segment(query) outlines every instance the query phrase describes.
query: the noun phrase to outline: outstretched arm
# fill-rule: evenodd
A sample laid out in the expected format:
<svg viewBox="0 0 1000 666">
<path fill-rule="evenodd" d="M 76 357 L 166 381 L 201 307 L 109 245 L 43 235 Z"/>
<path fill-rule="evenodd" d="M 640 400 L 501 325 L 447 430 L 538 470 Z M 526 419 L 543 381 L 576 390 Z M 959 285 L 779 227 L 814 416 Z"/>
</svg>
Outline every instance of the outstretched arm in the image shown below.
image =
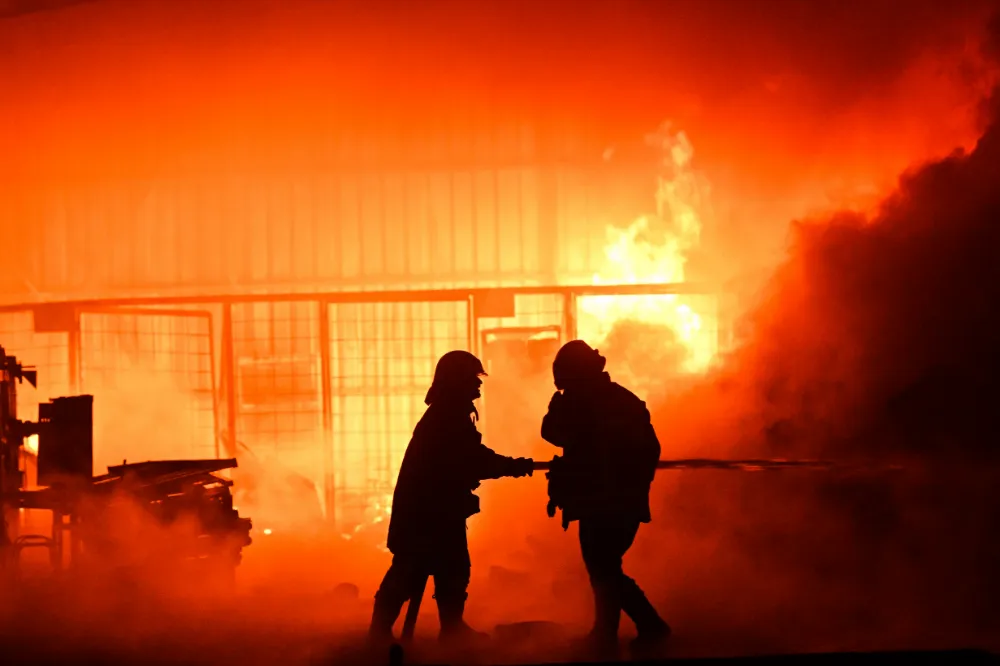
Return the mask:
<svg viewBox="0 0 1000 666">
<path fill-rule="evenodd" d="M 534 462 L 528 458 L 517 458 L 505 456 L 498 454 L 480 442 L 474 455 L 476 461 L 474 468 L 480 480 L 508 477 L 515 477 L 530 476 L 534 468 Z"/>
<path fill-rule="evenodd" d="M 469 444 L 463 448 L 462 467 L 478 480 L 495 479 L 506 477 L 519 477 L 533 474 L 533 460 L 526 458 L 516 458 L 500 455 L 482 443 L 482 435 L 473 427 L 469 435 Z"/>
</svg>

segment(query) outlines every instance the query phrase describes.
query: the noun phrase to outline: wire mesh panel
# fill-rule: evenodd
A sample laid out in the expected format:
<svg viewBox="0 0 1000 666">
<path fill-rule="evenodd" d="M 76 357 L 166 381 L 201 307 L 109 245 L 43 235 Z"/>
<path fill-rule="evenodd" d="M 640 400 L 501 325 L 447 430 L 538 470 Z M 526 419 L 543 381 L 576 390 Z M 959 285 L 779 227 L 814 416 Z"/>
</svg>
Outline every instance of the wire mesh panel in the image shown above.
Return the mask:
<svg viewBox="0 0 1000 666">
<path fill-rule="evenodd" d="M 466 302 L 330 304 L 330 363 L 332 400 L 333 474 L 335 517 L 339 525 L 349 529 L 383 520 L 387 515 L 399 465 L 415 425 L 425 409 L 423 401 L 431 380 L 437 359 L 448 351 L 469 348 L 468 306 Z"/>
<path fill-rule="evenodd" d="M 18 387 L 18 417 L 23 420 L 38 420 L 38 404 L 70 393 L 69 337 L 67 333 L 51 332 L 36 332 L 32 310 L 0 313 L 0 343 L 9 355 L 16 356 L 23 365 L 35 367 L 38 371 L 37 390 L 25 382 Z"/>
<path fill-rule="evenodd" d="M 22 419 L 36 418 L 38 402 L 74 392 L 95 394 L 95 471 L 124 460 L 217 456 L 219 419 L 216 406 L 223 396 L 233 410 L 226 421 L 235 429 L 242 481 L 273 520 L 327 518 L 347 532 L 385 520 L 402 455 L 425 406 L 422 402 L 438 358 L 452 349 L 475 349 L 492 372 L 480 406 L 487 442 L 503 450 L 527 450 L 537 438 L 537 419 L 551 389 L 551 356 L 570 335 L 599 346 L 613 375 L 648 399 L 691 380 L 712 364 L 726 344 L 728 318 L 714 295 L 628 295 L 609 289 L 606 296 L 572 296 L 568 289 L 554 286 L 550 291 L 527 286 L 526 291 L 369 294 L 314 293 L 248 299 L 218 296 L 218 306 L 204 306 L 204 299 L 168 307 L 155 299 L 127 308 L 87 309 L 79 313 L 79 336 L 63 331 L 75 330 L 74 303 L 12 305 L 0 312 L 0 345 L 39 370 L 39 391 L 25 387 L 18 395 Z M 216 391 L 211 311 L 223 314 L 222 354 L 227 381 Z M 511 425 L 518 419 L 525 422 L 520 440 Z M 477 313 L 491 315 L 470 321 L 471 300 Z"/>
<path fill-rule="evenodd" d="M 211 458 L 217 455 L 217 426 L 211 317 L 207 313 L 190 311 L 134 310 L 107 309 L 80 313 L 80 378 L 82 390 L 94 395 L 95 467 L 99 470 L 122 461 L 188 458 Z"/>
<path fill-rule="evenodd" d="M 254 511 L 271 522 L 269 527 L 285 527 L 293 522 L 314 520 L 322 515 L 321 497 L 324 463 L 324 435 L 322 425 L 322 393 L 319 325 L 319 303 L 315 301 L 264 302 L 234 305 L 232 309 L 232 340 L 235 365 L 236 428 L 244 480 L 252 479 Z"/>
</svg>

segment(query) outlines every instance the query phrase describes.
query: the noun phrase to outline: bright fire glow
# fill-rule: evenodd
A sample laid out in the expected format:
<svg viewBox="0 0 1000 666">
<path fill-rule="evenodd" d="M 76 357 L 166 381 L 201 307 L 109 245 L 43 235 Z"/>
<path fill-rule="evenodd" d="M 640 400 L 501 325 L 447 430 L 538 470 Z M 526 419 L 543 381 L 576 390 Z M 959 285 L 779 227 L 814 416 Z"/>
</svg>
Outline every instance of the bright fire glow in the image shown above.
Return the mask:
<svg viewBox="0 0 1000 666">
<path fill-rule="evenodd" d="M 708 186 L 699 173 L 692 169 L 693 147 L 684 132 L 673 132 L 669 123 L 649 139 L 663 150 L 665 172 L 659 176 L 656 197 L 656 216 L 642 216 L 625 229 L 609 227 L 604 263 L 593 279 L 594 285 L 665 284 L 685 282 L 686 254 L 698 245 L 708 198 Z M 627 321 L 664 326 L 670 329 L 686 352 L 683 369 L 689 372 L 705 371 L 718 350 L 715 328 L 685 300 L 675 295 L 649 296 L 601 296 L 580 299 L 579 336 L 598 346 L 604 342 L 617 324 Z"/>
<path fill-rule="evenodd" d="M 25 439 L 24 443 L 24 447 L 26 451 L 33 455 L 38 455 L 38 435 L 31 435 Z"/>
</svg>

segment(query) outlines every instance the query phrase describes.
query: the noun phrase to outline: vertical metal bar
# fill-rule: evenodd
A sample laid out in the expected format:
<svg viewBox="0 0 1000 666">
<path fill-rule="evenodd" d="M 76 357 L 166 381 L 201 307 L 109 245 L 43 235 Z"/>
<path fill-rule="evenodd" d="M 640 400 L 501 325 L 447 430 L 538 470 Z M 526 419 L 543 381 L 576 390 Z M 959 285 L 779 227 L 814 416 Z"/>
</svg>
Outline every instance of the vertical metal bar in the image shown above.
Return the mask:
<svg viewBox="0 0 1000 666">
<path fill-rule="evenodd" d="M 469 351 L 478 356 L 480 352 L 478 341 L 478 316 L 475 303 L 475 294 L 470 293 L 467 299 L 467 343 Z"/>
<path fill-rule="evenodd" d="M 280 380 L 278 361 L 275 357 L 280 354 L 276 346 L 275 329 L 275 322 L 280 313 L 276 306 L 287 306 L 290 311 L 294 303 L 284 303 L 272 301 L 267 301 L 267 354 L 271 362 L 267 366 L 270 370 L 270 386 L 277 388 Z M 272 406 L 267 411 L 268 419 L 266 429 L 268 444 L 278 450 L 278 442 L 282 439 L 278 436 L 279 424 L 279 418 L 278 410 Z M 294 379 L 294 366 L 289 366 L 287 370 L 290 379 Z M 268 250 L 269 262 L 273 254 Z"/>
<path fill-rule="evenodd" d="M 435 283 L 439 278 L 435 271 L 441 258 L 440 248 L 438 242 L 438 217 L 434 213 L 435 201 L 434 197 L 435 193 L 431 172 L 424 173 L 425 194 L 426 232 L 428 241 L 427 246 L 427 258 L 428 274 L 425 278 L 427 282 Z M 449 270 L 454 271 L 453 265 Z"/>
<path fill-rule="evenodd" d="M 450 170 L 448 178 L 449 192 L 449 239 L 451 247 L 450 262 L 450 266 L 446 269 L 448 273 L 455 274 L 457 270 L 458 243 L 456 231 L 455 208 L 455 172 Z M 434 277 L 435 282 L 439 281 L 443 277 L 442 272 L 438 272 Z"/>
<path fill-rule="evenodd" d="M 333 423 L 332 390 L 331 384 L 332 374 L 330 328 L 330 310 L 328 301 L 322 300 L 318 302 L 321 373 L 321 394 L 323 437 L 323 469 L 325 514 L 327 519 L 331 524 L 335 524 L 335 480 L 333 466 Z"/>
<path fill-rule="evenodd" d="M 393 367 L 396 360 L 394 354 L 394 341 L 398 331 L 399 315 L 400 308 L 405 308 L 407 304 L 393 303 L 383 304 L 387 311 L 380 322 L 383 333 L 381 337 L 383 352 L 383 365 L 380 376 L 383 417 L 382 421 L 383 425 L 382 466 L 379 481 L 380 493 L 384 483 L 387 487 L 392 484 L 392 410 L 394 394 L 393 377 Z"/>
<path fill-rule="evenodd" d="M 357 251 L 359 259 L 358 266 L 359 277 L 363 284 L 368 280 L 370 276 L 366 262 L 366 233 L 368 226 L 364 224 L 365 179 L 363 175 L 357 178 L 357 187 L 355 191 L 356 197 L 355 205 L 357 212 L 357 219 L 355 220 L 357 228 L 358 247 Z"/>
<path fill-rule="evenodd" d="M 242 265 L 237 271 L 238 279 L 249 282 L 255 277 L 256 245 L 256 222 L 249 218 L 241 227 L 240 240 L 242 244 L 241 251 Z M 244 176 L 242 184 L 250 199 L 250 191 L 257 195 L 259 191 L 252 182 L 253 176 Z M 251 205 L 259 203 L 254 195 Z"/>
<path fill-rule="evenodd" d="M 518 271 L 522 278 L 526 276 L 526 264 L 524 239 L 525 235 L 524 198 L 524 186 L 525 170 L 522 168 L 516 170 L 516 186 L 515 191 L 517 215 L 516 235 L 518 251 Z"/>
<path fill-rule="evenodd" d="M 222 369 L 225 392 L 227 427 L 227 456 L 234 458 L 237 454 L 237 430 L 238 416 L 237 412 L 236 367 L 234 333 L 232 311 L 233 305 L 230 301 L 223 304 L 222 341 Z"/>
<path fill-rule="evenodd" d="M 266 272 L 266 280 L 270 281 L 275 279 L 275 254 L 274 250 L 275 246 L 275 215 L 273 214 L 274 196 L 274 188 L 276 187 L 273 181 L 268 181 L 267 185 L 263 187 L 265 199 L 264 235 L 266 246 L 260 249 L 265 258 Z M 273 310 L 272 312 L 272 323 L 273 321 Z"/>
<path fill-rule="evenodd" d="M 472 262 L 472 274 L 478 278 L 481 275 L 479 257 L 479 227 L 481 223 L 477 193 L 477 173 L 474 169 L 469 172 L 469 198 L 471 218 L 470 221 L 470 233 L 471 247 L 467 250 L 471 254 Z M 479 279 L 475 281 L 479 284 Z"/>
<path fill-rule="evenodd" d="M 410 235 L 409 222 L 410 218 L 408 190 L 409 180 L 405 174 L 401 178 L 401 207 L 402 213 L 399 222 L 402 227 L 401 231 L 402 245 L 402 254 L 404 281 L 409 282 L 412 278 L 411 255 Z"/>
<path fill-rule="evenodd" d="M 500 175 L 499 168 L 494 167 L 492 171 L 493 206 L 494 210 L 494 225 L 493 234 L 494 256 L 494 270 L 496 275 L 502 278 L 503 274 L 501 266 L 501 261 L 502 251 L 501 246 L 504 236 L 500 235 L 503 227 L 500 199 Z"/>
<path fill-rule="evenodd" d="M 392 273 L 389 264 L 390 260 L 389 243 L 391 238 L 395 239 L 396 235 L 389 232 L 386 207 L 386 177 L 380 172 L 378 179 L 378 183 L 379 195 L 378 199 L 379 211 L 379 227 L 381 234 L 380 244 L 381 246 L 381 272 L 388 282 Z M 386 288 L 384 283 L 381 288 Z"/>
<path fill-rule="evenodd" d="M 302 279 L 298 271 L 300 265 L 306 263 L 302 258 L 296 256 L 296 250 L 297 226 L 302 223 L 295 205 L 296 204 L 295 187 L 290 180 L 285 181 L 286 199 L 287 205 L 286 212 L 289 216 L 288 225 L 288 273 L 287 278 L 294 281 Z M 314 280 L 315 276 L 311 274 L 307 279 Z"/>
<path fill-rule="evenodd" d="M 50 246 L 50 232 L 54 222 L 54 214 L 51 218 L 45 209 L 53 204 L 49 203 L 38 209 L 38 223 L 27 226 L 29 232 L 34 231 L 37 235 L 32 241 L 34 249 L 33 255 L 35 270 L 28 273 L 31 281 L 43 292 L 49 291 L 51 282 L 48 278 L 48 266 L 45 258 L 51 253 L 55 254 Z M 21 189 L 20 193 L 24 201 L 28 199 L 26 189 Z M 53 196 L 53 198 L 61 196 L 61 191 Z"/>
<path fill-rule="evenodd" d="M 334 262 L 336 273 L 331 276 L 334 280 L 345 280 L 345 275 L 344 266 L 346 265 L 345 258 L 344 227 L 345 227 L 344 202 L 344 178 L 342 172 L 333 180 L 336 184 L 335 190 L 336 194 L 333 206 L 335 211 L 332 215 L 333 219 L 331 221 L 335 230 L 334 234 L 336 243 L 335 254 L 340 260 Z"/>
<path fill-rule="evenodd" d="M 374 373 L 372 359 L 374 345 L 370 344 L 370 338 L 366 338 L 365 334 L 368 327 L 365 323 L 374 322 L 377 313 L 378 303 L 368 303 L 358 308 L 359 315 L 355 322 L 356 339 L 359 343 L 361 400 L 362 420 L 361 431 L 362 449 L 361 453 L 362 465 L 365 474 L 362 498 L 362 511 L 370 499 L 372 456 L 370 433 L 369 429 L 371 422 L 373 397 L 370 392 L 372 380 Z M 366 321 L 362 321 L 362 317 L 366 317 Z"/>
<path fill-rule="evenodd" d="M 81 338 L 80 313 L 74 308 L 71 318 L 71 327 L 68 333 L 68 345 L 69 383 L 71 392 L 75 394 L 79 392 L 81 383 L 81 371 L 82 367 L 81 358 Z"/>
<path fill-rule="evenodd" d="M 208 250 L 211 246 L 206 240 L 205 190 L 202 186 L 203 182 L 200 177 L 193 177 L 189 183 L 194 210 L 188 219 L 188 223 L 194 222 L 194 229 L 185 234 L 187 238 L 194 241 L 194 248 L 185 243 L 185 260 L 194 264 L 189 272 L 190 283 L 208 282 L 214 278 L 206 276 L 203 267 L 218 265 L 217 261 L 207 260 Z M 135 247 L 134 241 L 130 247 Z"/>
<path fill-rule="evenodd" d="M 215 458 L 220 458 L 220 431 L 218 414 L 219 410 L 219 403 L 216 378 L 215 355 L 214 324 L 213 326 L 214 313 L 206 312 L 206 318 L 208 325 L 209 366 L 213 416 L 214 450 Z"/>
<path fill-rule="evenodd" d="M 343 343 L 346 335 L 343 314 L 346 309 L 357 317 L 358 306 L 337 306 L 336 310 L 337 314 L 337 353 L 339 374 L 337 378 L 337 395 L 339 424 L 336 452 L 335 458 L 339 466 L 341 479 L 346 488 L 346 471 L 349 467 L 348 462 L 348 444 L 352 444 L 345 420 L 348 402 L 345 394 L 344 355 Z M 336 493 L 336 471 L 335 469 L 333 489 Z"/>
<path fill-rule="evenodd" d="M 423 312 L 426 305 L 430 314 L 429 320 L 434 316 L 432 310 L 433 304 L 415 303 L 410 303 L 406 306 L 407 310 L 406 330 L 408 381 L 403 393 L 409 401 L 417 384 L 416 378 L 417 346 L 416 334 L 418 326 L 416 322 L 419 313 Z M 429 332 L 426 340 L 421 339 L 420 349 L 428 348 L 428 353 L 432 354 L 433 322 L 428 321 Z M 411 417 L 410 407 L 405 407 L 405 413 L 407 418 Z"/>
<path fill-rule="evenodd" d="M 189 219 L 183 210 L 178 214 L 172 215 L 170 221 L 172 238 L 170 245 L 173 262 L 170 268 L 171 274 L 171 283 L 176 284 L 182 284 L 184 271 L 181 264 L 189 257 L 182 250 L 186 245 L 186 237 L 182 222 Z M 173 212 L 177 213 L 178 204 L 183 200 L 183 181 L 179 179 L 172 183 L 172 194 Z"/>
<path fill-rule="evenodd" d="M 577 302 L 578 298 L 574 292 L 565 292 L 563 306 L 564 314 L 564 330 L 567 339 L 561 342 L 577 339 Z"/>
<path fill-rule="evenodd" d="M 320 249 L 323 244 L 319 240 L 319 225 L 318 221 L 321 215 L 317 198 L 320 189 L 319 180 L 319 170 L 312 170 L 309 180 L 309 190 L 308 194 L 309 204 L 308 216 L 309 236 L 311 243 L 309 250 L 309 274 L 308 279 L 314 283 L 319 283 L 321 270 Z M 325 246 L 327 258 L 330 254 L 330 248 Z M 314 151 L 314 164 L 317 162 Z"/>
</svg>

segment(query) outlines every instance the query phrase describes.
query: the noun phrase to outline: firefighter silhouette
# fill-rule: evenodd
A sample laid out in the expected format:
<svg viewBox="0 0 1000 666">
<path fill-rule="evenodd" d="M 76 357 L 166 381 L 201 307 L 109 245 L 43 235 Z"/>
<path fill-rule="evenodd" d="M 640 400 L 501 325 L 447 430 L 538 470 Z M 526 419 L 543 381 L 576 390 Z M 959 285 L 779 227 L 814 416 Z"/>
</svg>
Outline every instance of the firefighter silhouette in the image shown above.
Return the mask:
<svg viewBox="0 0 1000 666">
<path fill-rule="evenodd" d="M 473 401 L 479 397 L 485 371 L 480 360 L 468 352 L 452 351 L 441 357 L 437 364 L 432 383 L 424 401 L 429 406 L 416 426 L 403 458 L 394 493 L 387 545 L 393 556 L 392 563 L 377 592 L 369 634 L 374 641 L 391 641 L 393 627 L 404 605 L 423 584 L 427 577 L 433 577 L 442 640 L 475 639 L 485 637 L 466 625 L 463 618 L 471 569 L 467 538 L 466 519 L 479 512 L 479 499 L 474 493 L 482 480 L 532 475 L 533 460 L 502 456 L 485 446 L 473 420 L 479 416 Z"/>
<path fill-rule="evenodd" d="M 606 359 L 584 342 L 576 339 L 563 345 L 553 361 L 553 377 L 556 388 L 541 427 L 542 438 L 563 450 L 552 462 L 549 478 L 549 516 L 561 509 L 564 529 L 578 520 L 581 552 L 589 576 L 595 600 L 595 621 L 589 637 L 599 651 L 616 651 L 620 618 L 623 611 L 634 621 L 638 632 L 633 649 L 657 647 L 671 631 L 634 580 L 624 574 L 621 561 L 636 537 L 639 525 L 650 521 L 649 491 L 661 449 L 644 402 L 624 387 L 612 381 L 605 369 Z"/>
</svg>

